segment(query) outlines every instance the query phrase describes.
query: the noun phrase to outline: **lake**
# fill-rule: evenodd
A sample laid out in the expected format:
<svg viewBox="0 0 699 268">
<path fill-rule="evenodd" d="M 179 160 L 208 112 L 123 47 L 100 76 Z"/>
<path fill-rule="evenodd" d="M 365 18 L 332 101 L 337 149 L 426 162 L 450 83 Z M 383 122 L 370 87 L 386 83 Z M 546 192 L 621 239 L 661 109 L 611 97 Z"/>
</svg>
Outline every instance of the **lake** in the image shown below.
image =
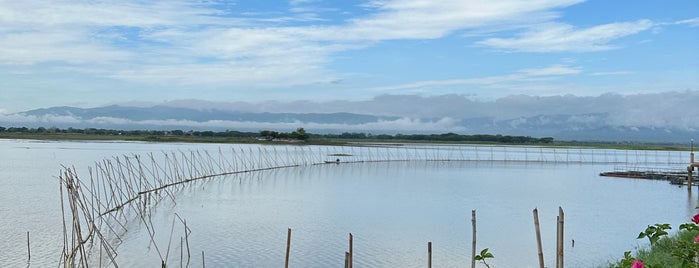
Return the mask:
<svg viewBox="0 0 699 268">
<path fill-rule="evenodd" d="M 88 178 L 87 167 L 103 159 L 123 155 L 174 152 L 208 151 L 211 155 L 237 153 L 228 163 L 229 167 L 250 168 L 261 163 L 283 165 L 300 162 L 315 163 L 341 158 L 341 164 L 304 165 L 285 168 L 220 176 L 190 183 L 178 189 L 153 207 L 151 217 L 158 246 L 150 245 L 147 226 L 138 221 L 130 221 L 119 245 L 117 259 L 121 267 L 156 267 L 165 254 L 171 267 L 177 267 L 186 250 L 182 245 L 183 231 L 174 214 L 185 220 L 192 233 L 187 237 L 191 254 L 191 267 L 200 267 L 203 250 L 207 267 L 284 267 L 287 228 L 292 228 L 290 267 L 338 267 L 344 263 L 344 253 L 348 247 L 348 234 L 353 233 L 354 267 L 425 267 L 427 263 L 427 242 L 433 242 L 433 263 L 435 267 L 464 267 L 470 264 L 471 240 L 471 210 L 477 210 L 478 228 L 478 250 L 488 247 L 495 257 L 490 263 L 494 267 L 538 267 L 532 209 L 539 208 L 545 259 L 548 267 L 554 267 L 556 217 L 559 205 L 565 210 L 566 267 L 594 267 L 623 256 L 623 252 L 647 243 L 634 238 L 650 223 L 671 223 L 675 228 L 695 214 L 699 194 L 690 195 L 686 188 L 669 185 L 666 181 L 656 181 L 600 177 L 598 173 L 619 168 L 675 168 L 683 171 L 686 152 L 671 152 L 490 146 L 425 145 L 340 147 L 334 146 L 294 146 L 121 142 L 56 142 L 13 140 L 0 140 L 2 155 L 0 163 L 0 242 L 0 262 L 12 267 L 27 266 L 27 232 L 30 233 L 31 267 L 57 266 L 63 246 L 62 215 L 58 176 L 62 165 L 75 167 L 78 173 Z"/>
</svg>

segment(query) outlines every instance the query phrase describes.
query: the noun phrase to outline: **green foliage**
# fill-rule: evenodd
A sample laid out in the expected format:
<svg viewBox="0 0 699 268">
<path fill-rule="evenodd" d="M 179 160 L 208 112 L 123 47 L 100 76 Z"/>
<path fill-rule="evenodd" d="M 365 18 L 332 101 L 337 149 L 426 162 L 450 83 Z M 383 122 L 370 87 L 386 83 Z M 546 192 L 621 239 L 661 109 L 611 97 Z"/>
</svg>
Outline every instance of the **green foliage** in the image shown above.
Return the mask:
<svg viewBox="0 0 699 268">
<path fill-rule="evenodd" d="M 669 224 L 661 224 L 649 225 L 644 231 L 639 234 L 638 239 L 646 238 L 650 241 L 650 245 L 646 248 L 639 249 L 636 254 L 636 259 L 632 256 L 630 251 L 624 252 L 624 258 L 615 263 L 608 266 L 614 268 L 625 268 L 632 267 L 634 260 L 643 260 L 645 268 L 653 268 L 676 267 L 684 268 L 697 267 L 696 258 L 699 251 L 699 243 L 694 241 L 699 233 L 699 226 L 693 223 L 680 224 L 680 231 L 673 236 L 669 236 L 666 230 L 672 229 Z"/>
<path fill-rule="evenodd" d="M 493 258 L 494 258 L 494 255 L 488 251 L 490 249 L 486 248 L 485 248 L 479 254 L 474 257 L 475 260 L 480 261 L 487 267 L 491 267 L 487 264 L 486 259 Z"/>
<path fill-rule="evenodd" d="M 642 232 L 638 235 L 637 239 L 641 239 L 647 237 L 652 245 L 656 243 L 660 237 L 665 236 L 669 235 L 668 234 L 667 230 L 671 229 L 671 228 L 670 224 L 657 224 L 653 225 L 649 225 L 644 232 Z"/>
<path fill-rule="evenodd" d="M 633 263 L 635 259 L 632 257 L 631 252 L 632 251 L 627 251 L 625 252 L 624 253 L 624 257 L 619 263 L 619 267 L 632 267 Z"/>
</svg>

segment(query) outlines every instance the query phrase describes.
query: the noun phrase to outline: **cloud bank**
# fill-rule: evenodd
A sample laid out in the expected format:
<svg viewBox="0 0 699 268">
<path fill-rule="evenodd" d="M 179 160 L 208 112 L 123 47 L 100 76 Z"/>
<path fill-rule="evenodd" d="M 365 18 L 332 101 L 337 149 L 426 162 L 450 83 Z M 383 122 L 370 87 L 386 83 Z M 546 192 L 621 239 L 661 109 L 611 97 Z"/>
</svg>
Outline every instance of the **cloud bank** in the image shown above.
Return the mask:
<svg viewBox="0 0 699 268">
<path fill-rule="evenodd" d="M 183 108 L 204 111 L 230 111 L 250 113 L 306 114 L 311 113 L 323 114 L 346 113 L 380 116 L 373 120 L 360 120 L 355 123 L 331 123 L 322 119 L 303 121 L 297 119 L 276 121 L 257 121 L 228 119 L 190 120 L 178 119 L 176 115 L 169 119 L 146 119 L 138 120 L 121 118 L 117 115 L 82 118 L 78 115 L 54 114 L 29 115 L 25 114 L 0 114 L 0 124 L 11 125 L 20 125 L 24 124 L 48 126 L 65 125 L 79 125 L 83 127 L 105 127 L 126 126 L 133 128 L 168 127 L 206 129 L 242 129 L 249 130 L 272 129 L 294 129 L 298 127 L 334 132 L 351 131 L 355 132 L 402 133 L 420 132 L 441 133 L 447 132 L 472 133 L 502 129 L 525 129 L 533 133 L 546 128 L 555 129 L 559 123 L 561 128 L 593 128 L 608 127 L 670 129 L 686 131 L 699 131 L 699 108 L 695 100 L 699 99 L 699 91 L 677 91 L 671 92 L 625 95 L 611 93 L 590 97 L 584 97 L 571 95 L 541 96 L 514 95 L 490 101 L 481 101 L 462 95 L 419 96 L 415 95 L 382 95 L 366 101 L 330 101 L 326 102 L 306 101 L 281 102 L 277 101 L 261 102 L 214 102 L 198 100 L 180 100 L 161 103 L 121 103 L 120 106 L 161 107 Z"/>
</svg>

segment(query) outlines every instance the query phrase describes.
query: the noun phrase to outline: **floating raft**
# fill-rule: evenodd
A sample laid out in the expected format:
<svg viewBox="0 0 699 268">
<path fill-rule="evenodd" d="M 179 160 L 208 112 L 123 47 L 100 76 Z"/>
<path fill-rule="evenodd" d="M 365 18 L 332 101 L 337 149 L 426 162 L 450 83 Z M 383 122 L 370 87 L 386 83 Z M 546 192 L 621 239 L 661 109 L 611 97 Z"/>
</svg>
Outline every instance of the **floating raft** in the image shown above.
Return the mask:
<svg viewBox="0 0 699 268">
<path fill-rule="evenodd" d="M 649 170 L 647 171 L 621 171 L 603 172 L 598 175 L 603 176 L 611 177 L 630 178 L 642 179 L 659 180 L 664 180 L 668 181 L 672 184 L 679 185 L 686 185 L 687 177 L 687 172 L 665 171 L 657 171 Z M 693 181 L 697 181 L 697 177 L 693 176 Z"/>
</svg>

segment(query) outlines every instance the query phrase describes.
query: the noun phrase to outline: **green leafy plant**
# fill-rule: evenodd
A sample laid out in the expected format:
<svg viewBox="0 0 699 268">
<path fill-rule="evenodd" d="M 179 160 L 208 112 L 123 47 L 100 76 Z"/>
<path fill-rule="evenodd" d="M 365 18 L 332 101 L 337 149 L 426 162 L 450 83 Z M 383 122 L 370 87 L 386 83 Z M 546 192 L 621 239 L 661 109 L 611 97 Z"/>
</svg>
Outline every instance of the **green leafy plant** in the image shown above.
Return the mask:
<svg viewBox="0 0 699 268">
<path fill-rule="evenodd" d="M 669 235 L 668 234 L 667 230 L 672 229 L 670 225 L 671 224 L 656 224 L 654 225 L 649 225 L 644 232 L 641 232 L 637 238 L 637 239 L 641 239 L 646 237 L 650 240 L 651 246 L 655 244 L 661 237 Z"/>
<path fill-rule="evenodd" d="M 486 248 L 485 248 L 479 254 L 474 257 L 475 260 L 480 261 L 487 267 L 490 268 L 489 264 L 487 264 L 486 259 L 493 258 L 494 258 L 494 255 L 488 251 L 490 249 Z"/>
<path fill-rule="evenodd" d="M 650 248 L 648 251 L 644 250 L 638 252 L 640 257 L 634 258 L 630 251 L 624 252 L 624 258 L 619 261 L 614 267 L 627 268 L 645 268 L 668 267 L 699 267 L 699 213 L 691 219 L 692 223 L 684 223 L 679 226 L 679 233 L 673 238 L 668 237 L 668 230 L 673 228 L 668 224 L 659 224 L 649 225 L 643 232 L 639 233 L 637 239 L 642 239 L 647 238 L 650 243 Z"/>
</svg>

